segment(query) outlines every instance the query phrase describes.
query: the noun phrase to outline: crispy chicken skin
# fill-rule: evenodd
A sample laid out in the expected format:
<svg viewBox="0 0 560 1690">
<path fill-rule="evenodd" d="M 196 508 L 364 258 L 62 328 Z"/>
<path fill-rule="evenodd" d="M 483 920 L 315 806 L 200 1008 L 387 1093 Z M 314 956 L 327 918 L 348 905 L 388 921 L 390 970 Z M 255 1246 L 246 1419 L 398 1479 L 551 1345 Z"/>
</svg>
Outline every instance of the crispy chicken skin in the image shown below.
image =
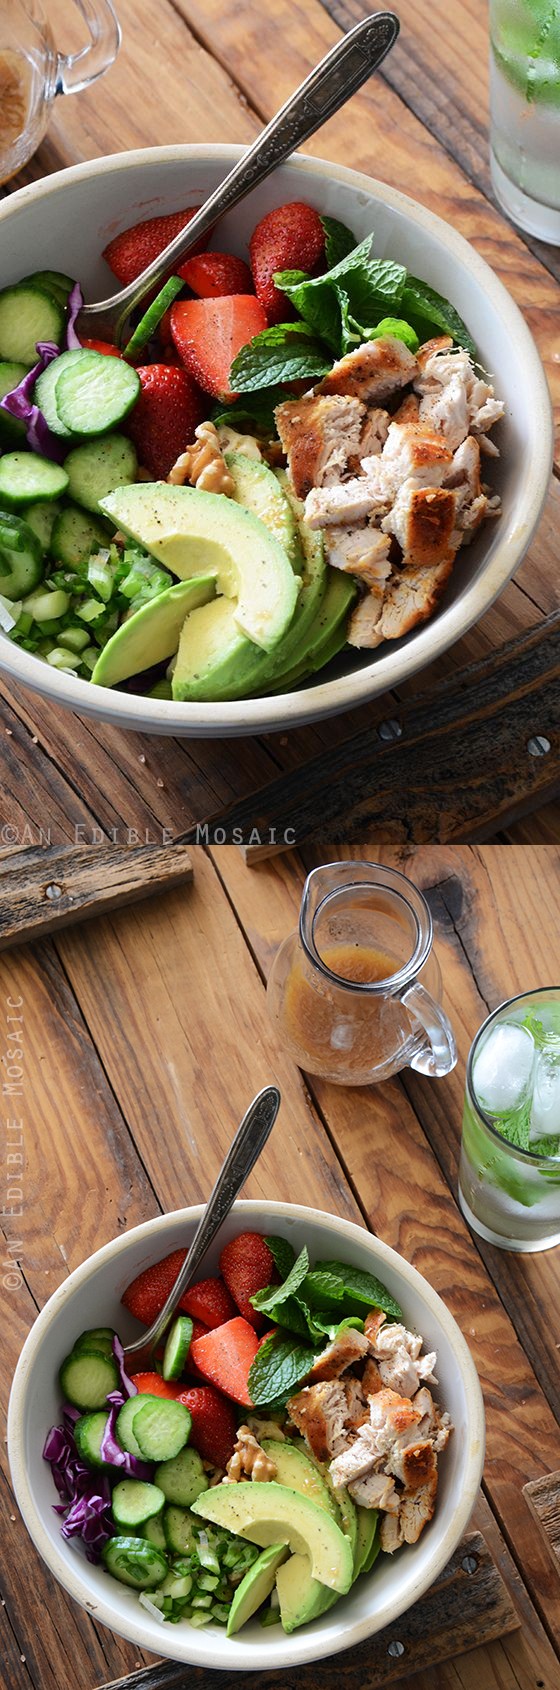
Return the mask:
<svg viewBox="0 0 560 1690">
<path fill-rule="evenodd" d="M 365 412 L 364 406 L 356 398 L 343 396 L 316 397 L 311 394 L 287 401 L 276 408 L 275 416 L 280 440 L 288 458 L 288 466 L 295 492 L 303 500 L 313 487 L 322 487 L 339 481 L 350 456 L 359 454 L 361 430 Z"/>
<path fill-rule="evenodd" d="M 417 360 L 402 341 L 392 336 L 383 336 L 376 340 L 364 343 L 354 351 L 347 353 L 315 387 L 315 393 L 350 395 L 369 405 L 377 405 L 396 390 L 412 381 L 417 371 Z"/>
</svg>

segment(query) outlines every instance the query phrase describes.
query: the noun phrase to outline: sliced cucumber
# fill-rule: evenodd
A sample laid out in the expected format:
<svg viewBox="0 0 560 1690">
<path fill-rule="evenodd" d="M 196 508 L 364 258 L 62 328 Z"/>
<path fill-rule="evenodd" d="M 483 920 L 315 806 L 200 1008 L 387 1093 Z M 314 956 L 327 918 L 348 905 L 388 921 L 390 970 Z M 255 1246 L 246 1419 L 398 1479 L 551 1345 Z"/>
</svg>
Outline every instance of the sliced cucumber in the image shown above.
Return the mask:
<svg viewBox="0 0 560 1690">
<path fill-rule="evenodd" d="M 142 1590 L 152 1589 L 161 1584 L 169 1570 L 168 1561 L 161 1551 L 144 1539 L 133 1536 L 118 1535 L 108 1539 L 102 1550 L 102 1560 L 108 1572 L 123 1584 Z"/>
<path fill-rule="evenodd" d="M 35 589 L 42 580 L 44 572 L 41 544 L 31 527 L 22 519 L 0 511 L 0 596 L 14 601 L 24 597 Z"/>
<path fill-rule="evenodd" d="M 115 1361 L 100 1352 L 88 1352 L 84 1351 L 77 1354 L 73 1353 L 65 1359 L 61 1367 L 59 1376 L 62 1395 L 74 1406 L 83 1410 L 99 1410 L 105 1406 L 108 1394 L 118 1388 L 119 1384 L 118 1370 Z"/>
<path fill-rule="evenodd" d="M 50 550 L 54 525 L 61 511 L 61 506 L 56 500 L 47 502 L 39 502 L 26 508 L 25 520 L 37 536 L 45 553 Z"/>
<path fill-rule="evenodd" d="M 166 311 L 186 285 L 180 276 L 173 276 L 165 283 L 140 320 L 123 352 L 123 356 L 128 360 L 134 360 L 152 337 Z"/>
<path fill-rule="evenodd" d="M 118 1483 L 112 1493 L 112 1513 L 116 1524 L 125 1528 L 133 1528 L 137 1525 L 143 1525 L 148 1519 L 161 1513 L 165 1500 L 163 1492 L 154 1484 L 135 1479 L 126 1478 Z"/>
<path fill-rule="evenodd" d="M 64 431 L 78 437 L 98 436 L 117 426 L 128 415 L 140 394 L 140 380 L 135 370 L 124 361 L 90 350 L 67 351 L 57 362 L 58 372 L 54 393 L 55 407 Z"/>
<path fill-rule="evenodd" d="M 164 1380 L 169 1381 L 180 1377 L 184 1367 L 191 1343 L 193 1332 L 193 1321 L 188 1315 L 179 1315 L 172 1325 L 165 1347 L 162 1370 Z"/>
<path fill-rule="evenodd" d="M 98 514 L 100 501 L 117 488 L 135 482 L 137 466 L 136 453 L 131 441 L 118 432 L 103 440 L 89 443 L 71 450 L 65 462 L 65 467 L 68 477 L 68 495 L 84 508 Z"/>
<path fill-rule="evenodd" d="M 137 1440 L 143 1457 L 148 1460 L 164 1462 L 177 1456 L 187 1442 L 192 1422 L 188 1409 L 182 1403 L 169 1399 L 155 1399 L 147 1401 L 138 1409 L 133 1422 L 134 1434 Z"/>
<path fill-rule="evenodd" d="M 197 1550 L 197 1540 L 194 1529 L 193 1520 L 187 1508 L 171 1504 L 164 1508 L 162 1525 L 167 1547 L 174 1555 L 191 1554 Z"/>
<path fill-rule="evenodd" d="M 108 543 L 108 530 L 101 519 L 87 514 L 76 505 L 68 504 L 60 512 L 54 524 L 51 539 L 51 550 L 53 557 L 69 568 L 76 570 L 101 546 L 106 547 Z"/>
<path fill-rule="evenodd" d="M 64 331 L 65 323 L 65 312 L 61 304 L 34 282 L 22 282 L 0 292 L 0 359 L 20 362 L 31 368 L 37 360 L 37 342 L 53 342 L 59 346 Z"/>
<path fill-rule="evenodd" d="M 25 278 L 26 285 L 33 284 L 54 298 L 62 307 L 66 308 L 69 295 L 74 285 L 73 279 L 63 273 L 47 269 L 36 272 Z"/>
<path fill-rule="evenodd" d="M 26 425 L 20 418 L 14 417 L 4 409 L 0 409 L 0 441 L 4 446 L 16 448 L 19 443 L 25 442 L 26 434 Z M 19 385 L 27 373 L 27 366 L 19 362 L 0 362 L 0 399 L 2 399 Z"/>
<path fill-rule="evenodd" d="M 52 360 L 38 377 L 33 390 L 34 401 L 39 407 L 51 432 L 61 437 L 70 440 L 72 432 L 61 422 L 56 403 L 56 388 L 60 372 L 60 367 L 63 360 L 69 354 L 62 354 L 59 358 Z M 88 356 L 87 350 L 79 356 Z"/>
<path fill-rule="evenodd" d="M 137 1393 L 126 1401 L 120 1410 L 116 1422 L 116 1436 L 125 1451 L 140 1459 L 142 1458 L 142 1452 L 133 1430 L 133 1423 L 134 1417 L 138 1410 L 148 1402 L 160 1402 L 161 1399 L 146 1393 Z"/>
<path fill-rule="evenodd" d="M 62 466 L 35 453 L 22 450 L 6 454 L 0 460 L 0 505 L 4 502 L 11 508 L 17 508 L 45 500 L 57 499 L 68 487 L 68 474 Z"/>
<path fill-rule="evenodd" d="M 174 1458 L 163 1461 L 155 1468 L 154 1481 L 163 1491 L 168 1502 L 187 1509 L 202 1492 L 209 1488 L 209 1480 L 204 1470 L 201 1458 L 197 1451 L 191 1448 L 184 1448 Z M 167 1529 L 164 1519 L 164 1529 Z"/>
<path fill-rule="evenodd" d="M 107 1414 L 103 1411 L 97 1411 L 84 1415 L 76 1421 L 74 1428 L 74 1436 L 78 1451 L 85 1463 L 95 1468 L 103 1468 L 106 1464 L 101 1456 L 100 1450 L 107 1423 Z"/>
<path fill-rule="evenodd" d="M 85 1351 L 89 1353 L 93 1351 L 113 1355 L 112 1345 L 114 1334 L 113 1329 L 105 1327 L 86 1330 L 78 1337 L 73 1347 L 74 1355 Z M 76 630 L 81 634 L 83 630 Z"/>
<path fill-rule="evenodd" d="M 167 1552 L 167 1542 L 162 1521 L 162 1515 L 159 1513 L 147 1519 L 143 1526 L 142 1534 L 145 1539 L 164 1554 Z"/>
</svg>

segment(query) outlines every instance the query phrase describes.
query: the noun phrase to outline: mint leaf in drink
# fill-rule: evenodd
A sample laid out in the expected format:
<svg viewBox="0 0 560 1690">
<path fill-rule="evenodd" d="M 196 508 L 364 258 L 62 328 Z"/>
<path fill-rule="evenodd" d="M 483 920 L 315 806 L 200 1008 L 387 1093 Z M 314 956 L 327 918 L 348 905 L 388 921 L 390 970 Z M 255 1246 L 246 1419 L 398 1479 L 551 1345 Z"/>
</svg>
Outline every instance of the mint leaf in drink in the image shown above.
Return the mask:
<svg viewBox="0 0 560 1690">
<path fill-rule="evenodd" d="M 265 1241 L 274 1259 L 277 1268 L 283 1281 L 287 1278 L 296 1260 L 296 1253 L 291 1244 L 281 1236 L 267 1236 Z"/>
<path fill-rule="evenodd" d="M 358 1313 L 359 1310 L 350 1306 L 352 1304 L 364 1305 L 368 1308 L 375 1307 L 380 1308 L 398 1322 L 403 1321 L 403 1311 L 395 1300 L 377 1278 L 365 1270 L 361 1270 L 337 1261 L 324 1260 L 316 1263 L 316 1271 L 333 1275 L 341 1282 L 343 1290 L 343 1301 L 348 1313 Z"/>
<path fill-rule="evenodd" d="M 329 270 L 339 264 L 356 246 L 356 240 L 354 235 L 342 222 L 327 216 L 321 216 L 320 220 L 325 234 L 325 253 L 327 266 Z"/>
<path fill-rule="evenodd" d="M 326 373 L 330 366 L 328 354 L 303 321 L 274 325 L 264 330 L 240 350 L 232 364 L 230 372 L 231 386 L 240 394 L 299 379 L 317 379 Z"/>
<path fill-rule="evenodd" d="M 417 330 L 421 342 L 430 337 L 429 331 L 437 329 L 451 335 L 452 339 L 467 350 L 473 359 L 476 359 L 476 348 L 467 328 L 459 314 L 449 302 L 427 283 L 411 275 L 407 275 L 400 302 L 403 315 Z"/>
<path fill-rule="evenodd" d="M 248 1388 L 254 1407 L 272 1406 L 276 1408 L 283 1407 L 289 1398 L 307 1376 L 319 1352 L 302 1344 L 294 1343 L 294 1336 L 280 1330 L 273 1334 L 261 1345 L 249 1371 Z"/>
<path fill-rule="evenodd" d="M 291 1295 L 296 1292 L 306 1276 L 309 1265 L 309 1258 L 305 1245 L 283 1283 L 278 1286 L 270 1286 L 254 1294 L 250 1300 L 257 1311 L 271 1315 L 276 1312 Z"/>
<path fill-rule="evenodd" d="M 526 1150 L 531 1149 L 530 1139 L 531 1099 L 528 1099 L 522 1106 L 518 1106 L 513 1110 L 492 1117 L 492 1123 L 496 1131 L 511 1144 L 519 1149 Z"/>
</svg>

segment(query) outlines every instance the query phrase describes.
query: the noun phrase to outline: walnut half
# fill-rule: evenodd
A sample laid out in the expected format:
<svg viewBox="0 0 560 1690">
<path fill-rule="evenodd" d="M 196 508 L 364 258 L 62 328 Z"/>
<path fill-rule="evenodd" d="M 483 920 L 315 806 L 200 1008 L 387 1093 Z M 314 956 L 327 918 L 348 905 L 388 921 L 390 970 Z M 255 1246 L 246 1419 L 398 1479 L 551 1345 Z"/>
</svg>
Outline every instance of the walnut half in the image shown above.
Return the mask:
<svg viewBox="0 0 560 1690">
<path fill-rule="evenodd" d="M 233 1453 L 228 1463 L 225 1482 L 234 1483 L 244 1478 L 259 1482 L 269 1481 L 275 1478 L 277 1470 L 275 1462 L 267 1455 L 250 1429 L 247 1425 L 242 1425 L 238 1428 L 237 1441 Z"/>
</svg>

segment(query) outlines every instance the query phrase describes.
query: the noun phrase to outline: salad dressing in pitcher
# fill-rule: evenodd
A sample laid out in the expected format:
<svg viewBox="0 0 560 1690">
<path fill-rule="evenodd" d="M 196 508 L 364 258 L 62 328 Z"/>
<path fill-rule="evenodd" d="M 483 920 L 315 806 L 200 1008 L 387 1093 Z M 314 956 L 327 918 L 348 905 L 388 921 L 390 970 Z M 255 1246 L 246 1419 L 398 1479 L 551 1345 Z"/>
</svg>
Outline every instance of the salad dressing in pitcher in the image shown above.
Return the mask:
<svg viewBox="0 0 560 1690">
<path fill-rule="evenodd" d="M 335 996 L 333 989 L 323 993 L 310 981 L 301 959 L 296 954 L 285 987 L 285 1030 L 307 1051 L 309 1068 L 318 1060 L 323 1064 L 335 1050 L 338 1061 L 347 1065 L 349 1078 L 355 1065 L 370 1061 L 374 1054 L 381 1060 L 391 1034 L 388 1024 L 387 1006 L 383 1000 L 372 1001 L 367 997 L 349 1004 L 347 994 L 343 989 Z M 322 961 L 329 972 L 351 984 L 360 985 L 390 979 L 399 968 L 398 958 L 372 946 L 357 941 L 328 945 L 321 951 Z"/>
</svg>

